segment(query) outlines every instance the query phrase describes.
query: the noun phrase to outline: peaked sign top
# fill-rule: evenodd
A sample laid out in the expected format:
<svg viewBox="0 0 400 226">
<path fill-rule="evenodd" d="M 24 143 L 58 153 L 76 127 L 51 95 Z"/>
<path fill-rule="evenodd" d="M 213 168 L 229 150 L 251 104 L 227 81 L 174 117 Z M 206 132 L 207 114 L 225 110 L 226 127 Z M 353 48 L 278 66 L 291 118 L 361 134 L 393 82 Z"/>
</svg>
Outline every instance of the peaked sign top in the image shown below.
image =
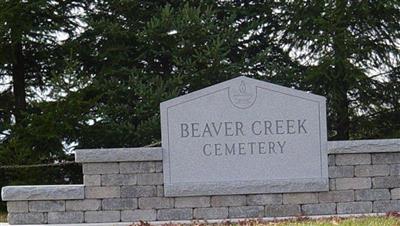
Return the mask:
<svg viewBox="0 0 400 226">
<path fill-rule="evenodd" d="M 183 196 L 225 194 L 298 192 L 328 190 L 326 142 L 326 122 L 325 97 L 241 76 L 161 103 L 161 119 L 165 196 Z"/>
<path fill-rule="evenodd" d="M 273 91 L 301 98 L 309 99 L 310 101 L 314 101 L 321 102 L 326 101 L 326 97 L 307 92 L 286 87 L 279 85 L 246 77 L 247 76 L 238 76 L 238 77 L 198 90 L 182 96 L 177 97 L 173 99 L 165 101 L 161 103 L 161 107 L 168 105 L 172 103 L 178 103 L 189 100 L 193 98 L 198 98 L 199 96 L 208 95 L 225 88 L 229 93 L 229 99 L 235 107 L 239 100 L 244 98 L 243 103 L 254 103 L 257 98 L 257 88 Z M 249 104 L 246 108 L 251 107 L 251 104 Z"/>
</svg>

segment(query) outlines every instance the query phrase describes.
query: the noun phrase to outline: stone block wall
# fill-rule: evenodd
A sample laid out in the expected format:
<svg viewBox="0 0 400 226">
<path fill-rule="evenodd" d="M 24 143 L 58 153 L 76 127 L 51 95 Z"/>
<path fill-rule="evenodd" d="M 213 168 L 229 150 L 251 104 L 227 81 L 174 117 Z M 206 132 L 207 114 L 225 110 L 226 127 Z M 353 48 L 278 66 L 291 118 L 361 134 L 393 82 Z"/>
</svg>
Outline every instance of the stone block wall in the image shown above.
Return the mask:
<svg viewBox="0 0 400 226">
<path fill-rule="evenodd" d="M 78 150 L 76 154 L 76 161 L 83 163 L 84 185 L 52 186 L 16 186 L 2 188 L 2 199 L 8 201 L 9 224 L 29 224 L 88 223 L 111 222 L 160 221 L 206 219 L 251 218 L 346 214 L 384 213 L 394 211 L 400 211 L 400 139 L 391 140 L 345 141 L 328 143 L 329 177 L 330 187 L 328 192 L 266 194 L 217 195 L 211 196 L 179 197 L 164 197 L 163 184 L 162 148 L 116 149 Z"/>
</svg>

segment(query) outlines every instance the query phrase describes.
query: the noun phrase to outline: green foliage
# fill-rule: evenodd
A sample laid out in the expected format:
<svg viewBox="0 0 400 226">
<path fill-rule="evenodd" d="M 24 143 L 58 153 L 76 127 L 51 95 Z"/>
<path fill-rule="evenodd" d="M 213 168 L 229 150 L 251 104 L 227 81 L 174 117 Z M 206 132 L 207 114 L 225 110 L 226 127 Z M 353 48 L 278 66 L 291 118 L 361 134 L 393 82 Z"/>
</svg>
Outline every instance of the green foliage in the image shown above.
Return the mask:
<svg viewBox="0 0 400 226">
<path fill-rule="evenodd" d="M 232 32 L 228 28 L 220 26 L 215 21 L 215 12 L 212 7 L 204 4 L 191 6 L 187 3 L 156 4 L 144 1 L 142 5 L 123 1 L 118 3 L 112 2 L 102 2 L 95 6 L 96 10 L 87 14 L 86 22 L 88 26 L 87 31 L 75 40 L 76 46 L 74 50 L 75 58 L 82 64 L 76 73 L 82 75 L 93 75 L 90 85 L 79 91 L 79 95 L 95 102 L 90 111 L 92 121 L 81 128 L 81 134 L 78 138 L 79 147 L 115 147 L 138 146 L 146 145 L 160 140 L 159 109 L 159 102 L 210 84 L 212 78 L 216 81 L 221 81 L 234 74 L 225 72 L 226 68 L 235 66 L 222 61 L 230 48 L 226 41 L 222 41 L 224 37 L 230 37 Z"/>
<path fill-rule="evenodd" d="M 66 145 L 74 144 L 79 148 L 133 147 L 146 145 L 160 141 L 159 102 L 241 75 L 247 76 L 324 95 L 328 98 L 328 124 L 330 139 L 367 138 L 391 138 L 400 136 L 400 97 L 399 54 L 400 23 L 399 3 L 395 1 L 370 2 L 366 1 L 192 1 L 112 1 L 108 0 L 92 1 L 4 1 L 0 2 L 0 82 L 5 83 L 0 90 L 0 164 L 27 164 L 62 161 L 68 158 L 64 151 Z M 57 40 L 57 35 L 61 32 L 68 34 L 68 38 L 63 41 Z M 379 76 L 371 77 L 375 71 L 384 72 Z"/>
<path fill-rule="evenodd" d="M 63 148 L 61 143 L 65 138 L 65 127 L 59 125 L 59 112 L 53 107 L 62 104 L 52 101 L 43 101 L 37 93 L 46 93 L 52 86 L 51 79 L 61 73 L 65 66 L 63 57 L 65 53 L 61 42 L 57 40 L 57 35 L 61 32 L 71 37 L 76 35 L 78 24 L 74 10 L 84 7 L 84 1 L 52 1 L 41 0 L 37 1 L 0 1 L 0 80 L 5 83 L 0 90 L 0 140 L 2 144 L 0 148 L 0 164 L 21 164 L 53 161 L 55 156 L 63 157 Z"/>
<path fill-rule="evenodd" d="M 328 110 L 330 136 L 335 139 L 392 137 L 398 130 L 399 99 L 392 99 L 394 95 L 399 94 L 398 80 L 399 76 L 398 69 L 400 57 L 399 47 L 400 33 L 400 6 L 398 1 L 381 1 L 377 2 L 365 1 L 351 1 L 337 0 L 335 1 L 282 1 L 276 14 L 280 21 L 281 27 L 278 32 L 283 32 L 281 36 L 277 33 L 277 41 L 288 48 L 306 68 L 304 73 L 306 85 L 315 92 L 328 98 Z M 378 70 L 387 72 L 378 77 L 371 77 L 371 73 Z M 397 126 L 387 126 L 388 123 Z M 386 129 L 381 128 L 386 125 Z"/>
<path fill-rule="evenodd" d="M 243 74 L 288 85 L 296 84 L 296 77 L 302 69 L 291 62 L 289 56 L 271 41 L 267 33 L 271 28 L 260 28 L 273 17 L 269 14 L 262 14 L 262 10 L 271 10 L 267 4 L 260 8 L 250 4 L 239 6 L 233 3 L 206 1 L 195 1 L 160 3 L 141 1 L 141 5 L 127 1 L 101 1 L 92 7 L 96 10 L 88 12 L 84 20 L 88 25 L 86 31 L 70 43 L 73 60 L 80 62 L 75 73 L 81 76 L 90 76 L 90 84 L 77 92 L 77 96 L 84 98 L 93 104 L 87 112 L 91 119 L 90 123 L 82 122 L 81 133 L 77 138 L 80 147 L 121 147 L 146 145 L 160 140 L 159 105 L 161 101 L 199 89 Z M 257 29 L 263 29 L 264 33 L 258 34 Z"/>
</svg>

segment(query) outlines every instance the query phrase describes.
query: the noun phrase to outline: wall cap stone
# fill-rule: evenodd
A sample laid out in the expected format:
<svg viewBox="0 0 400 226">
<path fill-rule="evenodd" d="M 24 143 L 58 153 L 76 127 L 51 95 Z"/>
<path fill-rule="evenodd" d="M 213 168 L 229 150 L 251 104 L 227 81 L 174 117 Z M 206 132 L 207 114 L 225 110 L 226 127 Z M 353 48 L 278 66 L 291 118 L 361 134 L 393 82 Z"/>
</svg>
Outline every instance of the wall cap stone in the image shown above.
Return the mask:
<svg viewBox="0 0 400 226">
<path fill-rule="evenodd" d="M 84 199 L 84 185 L 35 185 L 31 186 L 7 186 L 2 188 L 1 195 L 3 201 L 10 201 L 43 200 L 57 200 Z"/>
<path fill-rule="evenodd" d="M 75 155 L 75 162 L 85 163 L 104 162 L 117 162 L 154 161 L 162 161 L 162 147 L 141 147 L 139 148 L 118 148 L 96 149 L 80 149 L 76 150 Z"/>
<path fill-rule="evenodd" d="M 370 140 L 359 140 L 337 141 L 328 141 L 328 154 L 339 154 L 372 153 L 381 153 L 396 152 L 400 152 L 400 139 L 372 139 Z"/>
<path fill-rule="evenodd" d="M 117 148 L 95 149 L 77 149 L 75 155 L 75 162 L 85 163 L 106 162 L 129 162 L 152 161 L 162 161 L 162 147 L 141 147 L 137 148 Z M 359 140 L 337 141 L 328 141 L 328 154 L 345 154 L 368 153 L 377 153 L 400 152 L 400 139 L 373 139 L 369 140 Z"/>
</svg>

